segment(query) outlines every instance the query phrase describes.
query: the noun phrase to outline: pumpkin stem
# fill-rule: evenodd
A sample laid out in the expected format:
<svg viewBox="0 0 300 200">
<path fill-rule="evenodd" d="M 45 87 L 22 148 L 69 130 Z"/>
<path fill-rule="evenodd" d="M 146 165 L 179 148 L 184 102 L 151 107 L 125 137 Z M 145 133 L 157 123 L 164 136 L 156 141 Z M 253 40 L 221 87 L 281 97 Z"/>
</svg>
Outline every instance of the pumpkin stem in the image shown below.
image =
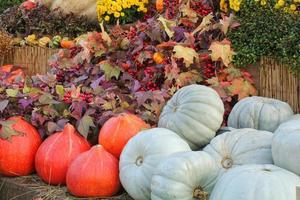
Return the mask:
<svg viewBox="0 0 300 200">
<path fill-rule="evenodd" d="M 75 127 L 69 123 L 67 123 L 64 128 L 63 131 L 65 133 L 72 133 L 76 132 Z"/>
<path fill-rule="evenodd" d="M 194 190 L 193 194 L 193 198 L 201 200 L 208 200 L 208 196 L 209 196 L 207 192 L 204 191 L 202 187 L 198 187 Z"/>
<path fill-rule="evenodd" d="M 143 163 L 143 157 L 141 156 L 139 156 L 136 160 L 135 164 L 138 166 L 141 166 Z"/>
<path fill-rule="evenodd" d="M 232 167 L 233 165 L 233 160 L 232 159 L 228 157 L 224 157 L 221 162 L 222 166 L 224 167 L 222 168 L 228 169 Z"/>
</svg>

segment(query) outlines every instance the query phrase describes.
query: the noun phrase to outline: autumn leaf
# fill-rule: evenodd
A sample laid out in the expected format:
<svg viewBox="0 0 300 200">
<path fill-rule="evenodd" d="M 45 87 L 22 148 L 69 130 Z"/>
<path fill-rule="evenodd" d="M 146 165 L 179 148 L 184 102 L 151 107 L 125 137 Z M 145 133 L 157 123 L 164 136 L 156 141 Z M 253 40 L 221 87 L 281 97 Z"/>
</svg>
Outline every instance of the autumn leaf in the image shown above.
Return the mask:
<svg viewBox="0 0 300 200">
<path fill-rule="evenodd" d="M 209 29 L 209 25 L 211 24 L 211 20 L 213 19 L 213 14 L 211 13 L 209 14 L 203 18 L 201 24 L 191 33 L 194 34 L 195 34 L 199 32 L 200 30 L 200 34 L 205 31 Z"/>
<path fill-rule="evenodd" d="M 8 97 L 17 97 L 17 96 L 19 92 L 19 90 L 17 89 L 6 89 L 6 93 Z"/>
<path fill-rule="evenodd" d="M 8 120 L 4 121 L 0 121 L 1 129 L 0 138 L 6 140 L 11 141 L 12 136 L 17 136 L 24 135 L 24 133 L 16 130 L 13 128 L 13 124 L 14 125 L 18 122 L 15 120 Z"/>
<path fill-rule="evenodd" d="M 175 21 L 165 19 L 164 17 L 160 16 L 157 20 L 161 22 L 164 28 L 164 29 L 169 37 L 170 38 L 172 38 L 174 34 L 174 32 L 173 28 L 177 25 Z"/>
<path fill-rule="evenodd" d="M 55 89 L 57 94 L 61 97 L 63 97 L 65 93 L 63 85 L 56 85 Z"/>
<path fill-rule="evenodd" d="M 116 77 L 114 78 L 118 79 L 121 71 L 120 70 L 117 66 L 113 66 L 109 63 L 108 62 L 104 62 L 100 64 L 101 69 L 103 70 L 105 75 L 105 79 L 108 81 L 111 80 L 112 77 Z"/>
<path fill-rule="evenodd" d="M 190 5 L 190 1 L 188 0 L 187 3 L 183 4 L 182 3 L 179 9 L 182 14 L 183 17 L 187 17 L 191 22 L 196 23 L 197 23 L 198 19 L 198 15 L 197 12 L 196 12 L 192 9 L 191 9 Z"/>
<path fill-rule="evenodd" d="M 220 19 L 220 27 L 221 31 L 225 34 L 227 34 L 227 33 L 229 29 L 230 28 L 234 28 L 239 26 L 240 24 L 234 21 L 234 14 L 231 13 L 229 17 L 228 16 L 224 14 L 222 15 L 222 19 Z"/>
<path fill-rule="evenodd" d="M 109 35 L 105 30 L 103 24 L 103 20 L 100 24 L 101 32 L 102 39 L 105 41 L 108 46 L 111 46 L 112 41 Z"/>
<path fill-rule="evenodd" d="M 180 70 L 177 65 L 175 61 L 173 61 L 172 64 L 165 65 L 165 76 L 167 80 L 171 81 L 178 78 L 180 71 Z"/>
<path fill-rule="evenodd" d="M 142 51 L 138 54 L 137 59 L 141 64 L 145 62 L 147 60 L 152 58 L 153 54 L 149 51 Z"/>
<path fill-rule="evenodd" d="M 225 34 L 227 34 L 228 30 L 231 25 L 233 21 L 233 16 L 235 16 L 231 13 L 229 17 L 225 15 L 223 15 L 223 19 L 220 19 L 221 31 Z"/>
<path fill-rule="evenodd" d="M 92 117 L 88 115 L 84 115 L 82 119 L 79 121 L 78 130 L 81 134 L 82 135 L 86 138 L 87 138 L 90 128 L 92 128 L 96 127 L 93 121 L 93 118 Z"/>
<path fill-rule="evenodd" d="M 179 77 L 176 80 L 177 85 L 180 87 L 188 85 L 197 83 L 198 82 L 202 81 L 202 79 L 199 72 L 196 70 L 191 70 L 191 71 L 180 73 Z"/>
<path fill-rule="evenodd" d="M 223 61 L 224 65 L 228 67 L 231 62 L 232 62 L 233 56 L 235 54 L 233 50 L 231 49 L 231 45 L 229 41 L 225 39 L 221 42 L 217 41 L 212 42 L 212 43 L 209 49 L 211 52 L 211 58 L 213 61 L 217 61 L 220 59 Z"/>
<path fill-rule="evenodd" d="M 194 63 L 195 59 L 197 61 L 197 63 L 199 58 L 197 53 L 194 49 L 187 47 L 185 47 L 180 45 L 176 45 L 174 48 L 174 53 L 175 51 L 174 57 L 179 59 L 182 58 L 184 59 L 184 64 L 185 62 L 186 67 L 190 67 L 190 65 Z"/>
<path fill-rule="evenodd" d="M 9 100 L 2 100 L 4 101 L 0 101 L 0 112 L 3 112 L 6 108 L 9 103 Z"/>
<path fill-rule="evenodd" d="M 238 95 L 238 99 L 240 100 L 246 97 L 250 96 L 257 95 L 257 91 L 253 85 L 244 79 L 242 78 L 237 78 L 232 81 L 231 86 L 228 87 L 228 89 L 232 95 Z"/>
<path fill-rule="evenodd" d="M 176 44 L 178 43 L 176 42 L 171 40 L 167 42 L 163 42 L 157 45 L 156 48 L 161 49 L 173 49 Z"/>
</svg>

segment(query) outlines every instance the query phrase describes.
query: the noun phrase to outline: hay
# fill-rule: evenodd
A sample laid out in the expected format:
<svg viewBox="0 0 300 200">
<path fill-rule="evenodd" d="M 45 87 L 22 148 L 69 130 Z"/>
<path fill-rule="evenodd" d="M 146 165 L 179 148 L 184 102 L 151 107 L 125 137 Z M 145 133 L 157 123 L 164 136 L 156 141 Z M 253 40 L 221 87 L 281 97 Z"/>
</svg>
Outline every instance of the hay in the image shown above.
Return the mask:
<svg viewBox="0 0 300 200">
<path fill-rule="evenodd" d="M 6 178 L 2 177 L 0 180 L 0 200 L 30 200 L 34 199 L 49 200 L 87 200 L 87 198 L 77 198 L 68 193 L 66 187 L 52 186 L 48 185 L 41 181 L 39 177 L 35 175 L 31 176 L 28 176 L 12 178 Z M 126 194 L 124 193 L 117 196 L 109 198 L 102 198 L 102 200 L 133 200 Z M 97 200 L 101 198 L 88 198 L 88 200 Z"/>
</svg>

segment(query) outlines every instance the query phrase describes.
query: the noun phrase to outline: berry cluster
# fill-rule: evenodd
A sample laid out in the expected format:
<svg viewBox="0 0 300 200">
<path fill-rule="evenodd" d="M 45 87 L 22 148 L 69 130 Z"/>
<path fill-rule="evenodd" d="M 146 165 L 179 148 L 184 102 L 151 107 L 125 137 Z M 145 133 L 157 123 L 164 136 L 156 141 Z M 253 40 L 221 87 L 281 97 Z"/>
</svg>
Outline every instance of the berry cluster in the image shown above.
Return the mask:
<svg viewBox="0 0 300 200">
<path fill-rule="evenodd" d="M 191 4 L 192 9 L 197 12 L 200 16 L 205 16 L 212 12 L 214 10 L 207 4 L 206 4 L 201 0 L 194 0 L 196 1 L 192 1 Z"/>
<path fill-rule="evenodd" d="M 166 18 L 169 19 L 174 19 L 172 18 L 176 17 L 176 15 L 178 12 L 179 4 L 179 0 L 165 0 L 164 2 L 166 9 Z"/>
<path fill-rule="evenodd" d="M 79 95 L 79 99 L 88 103 L 91 103 L 93 100 L 93 94 L 85 92 L 80 94 Z M 73 102 L 72 101 L 71 91 L 69 91 L 65 93 L 63 99 L 64 102 L 69 104 Z"/>
<path fill-rule="evenodd" d="M 206 61 L 204 66 L 203 67 L 203 72 L 202 70 L 203 76 L 206 78 L 204 79 L 209 79 L 216 76 L 216 67 L 215 63 L 214 63 L 211 61 Z"/>
</svg>

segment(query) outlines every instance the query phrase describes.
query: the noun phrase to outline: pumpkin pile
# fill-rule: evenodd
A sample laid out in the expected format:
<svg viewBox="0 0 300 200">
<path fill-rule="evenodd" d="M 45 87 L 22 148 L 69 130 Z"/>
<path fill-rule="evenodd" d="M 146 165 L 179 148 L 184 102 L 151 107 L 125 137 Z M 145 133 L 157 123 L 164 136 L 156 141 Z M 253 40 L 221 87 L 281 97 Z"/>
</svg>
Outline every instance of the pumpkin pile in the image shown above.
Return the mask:
<svg viewBox="0 0 300 200">
<path fill-rule="evenodd" d="M 218 94 L 211 88 L 201 85 L 189 85 L 178 90 L 165 106 L 160 116 L 158 127 L 152 128 L 136 115 L 128 113 L 123 113 L 107 120 L 99 133 L 99 144 L 92 147 L 77 131 L 71 124 L 66 124 L 63 130 L 48 137 L 43 143 L 36 129 L 21 117 L 13 117 L 1 122 L 0 143 L 0 173 L 5 176 L 23 176 L 31 174 L 35 168 L 37 173 L 45 183 L 56 185 L 66 185 L 70 193 L 78 197 L 107 197 L 116 195 L 120 191 L 121 185 L 132 198 L 138 200 L 179 200 L 183 199 L 192 200 L 196 199 L 205 200 L 238 200 L 242 198 L 246 200 L 260 199 L 267 200 L 296 200 L 296 186 L 300 184 L 300 160 L 296 153 L 300 148 L 299 130 L 300 115 L 294 115 L 289 105 L 278 100 L 260 97 L 248 97 L 236 104 L 229 117 L 229 123 L 232 127 L 217 135 L 223 120 L 224 106 Z"/>
</svg>

